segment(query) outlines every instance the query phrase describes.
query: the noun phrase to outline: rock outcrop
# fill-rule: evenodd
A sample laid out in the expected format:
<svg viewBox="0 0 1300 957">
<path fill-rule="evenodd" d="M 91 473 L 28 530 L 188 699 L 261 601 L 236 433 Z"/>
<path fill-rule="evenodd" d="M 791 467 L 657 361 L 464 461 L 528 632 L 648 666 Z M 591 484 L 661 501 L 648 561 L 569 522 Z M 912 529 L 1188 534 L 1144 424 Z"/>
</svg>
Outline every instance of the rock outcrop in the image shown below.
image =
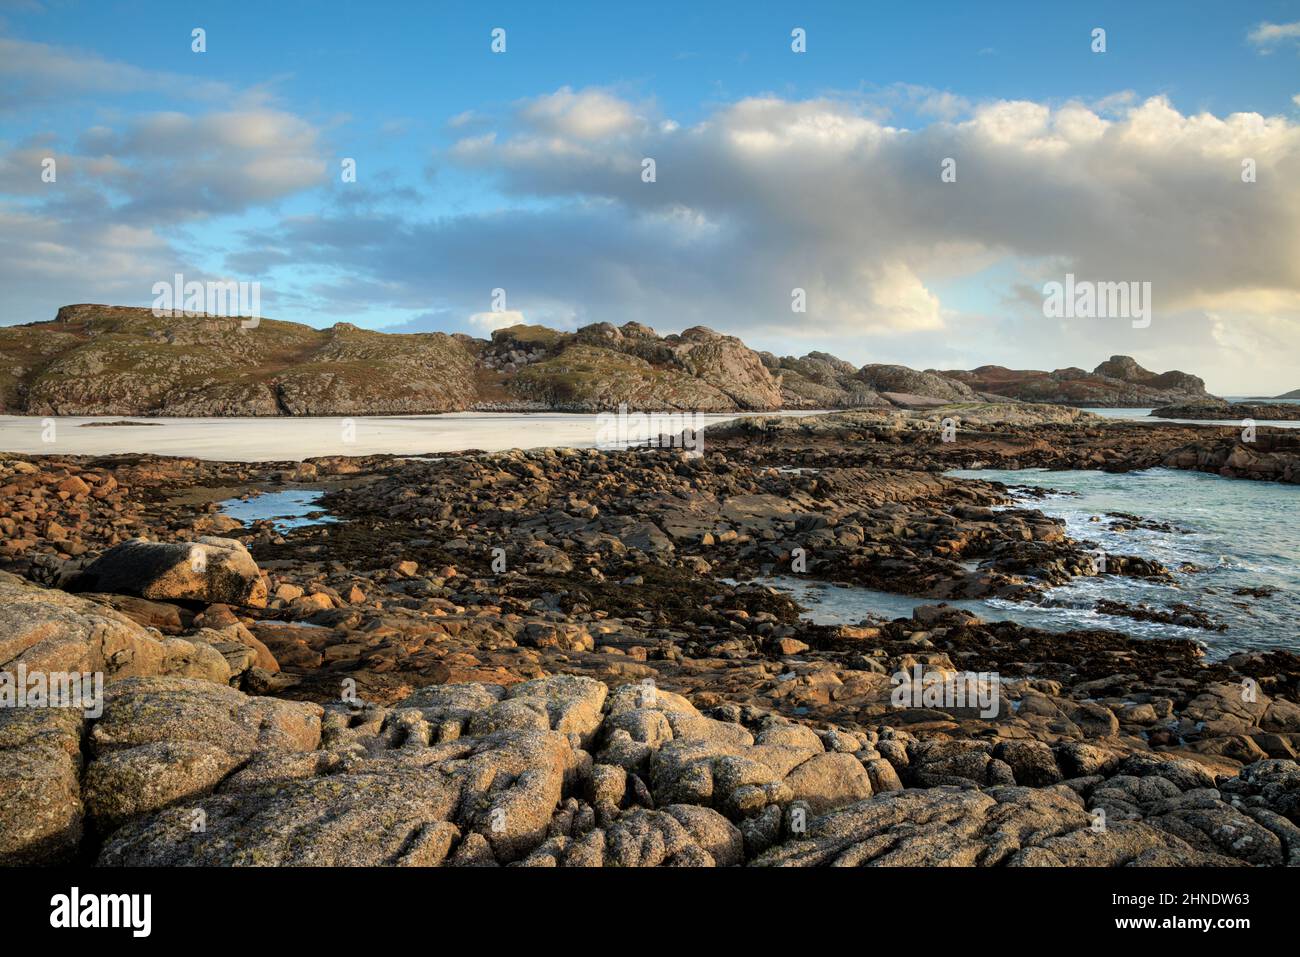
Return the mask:
<svg viewBox="0 0 1300 957">
<path fill-rule="evenodd" d="M 11 798 L 40 793 L 18 818 L 5 803 L 0 859 L 12 864 L 92 853 L 100 866 L 376 866 L 391 865 L 656 866 L 809 865 L 952 866 L 1284 865 L 1298 863 L 1300 768 L 1293 760 L 1258 760 L 1227 777 L 1184 758 L 1135 756 L 1076 745 L 1038 746 L 1040 760 L 993 761 L 1001 770 L 975 773 L 901 731 L 809 727 L 777 716 L 712 718 L 676 694 L 639 682 L 608 688 L 590 679 L 555 675 L 506 687 L 480 683 L 432 685 L 386 707 L 338 702 L 322 706 L 250 696 L 209 683 L 175 678 L 130 678 L 110 690 L 103 715 L 80 725 L 48 711 L 34 723 L 0 712 L 0 753 L 22 774 L 5 778 Z M 946 783 L 905 787 L 899 780 L 916 781 L 944 761 Z"/>
<path fill-rule="evenodd" d="M 860 378 L 878 392 L 903 396 L 920 396 L 954 402 L 979 402 L 979 397 L 973 389 L 962 381 L 933 372 L 921 372 L 897 365 L 872 364 L 863 367 L 859 374 Z"/>
<path fill-rule="evenodd" d="M 294 323 L 263 319 L 251 327 L 237 317 L 155 317 L 149 309 L 90 305 L 62 307 L 55 322 L 0 329 L 0 357 L 24 370 L 3 386 L 6 409 L 36 415 L 74 415 L 97 414 L 215 416 L 228 415 L 325 415 L 460 411 L 474 402 L 475 359 L 460 340 L 443 334 L 390 335 L 366 331 L 342 322 L 324 331 Z M 55 353 L 47 344 L 33 357 L 35 339 L 63 346 Z"/>
<path fill-rule="evenodd" d="M 979 392 L 1027 401 L 1087 407 L 1150 407 L 1182 402 L 1211 401 L 1215 398 L 1205 391 L 1204 382 L 1198 377 L 1177 370 L 1159 374 L 1144 369 L 1128 356 L 1113 356 L 1090 373 L 1078 368 L 1069 368 L 1046 372 L 1031 370 L 1012 370 L 999 366 L 987 365 L 968 371 L 944 371 L 942 375 L 960 382 Z"/>
<path fill-rule="evenodd" d="M 801 358 L 787 356 L 779 358 L 769 353 L 760 353 L 763 363 L 780 380 L 783 407 L 821 409 L 873 407 L 890 407 L 891 403 L 879 396 L 871 386 L 858 375 L 858 369 L 849 363 L 823 352 L 813 352 Z"/>
<path fill-rule="evenodd" d="M 54 589 L 40 587 L 0 571 L 0 679 L 7 687 L 0 713 L 0 865 L 57 863 L 74 857 L 81 846 L 87 810 L 102 826 L 193 792 L 195 783 L 230 770 L 240 737 L 231 731 L 252 723 L 301 741 L 309 737 L 282 718 L 241 718 L 241 708 L 251 714 L 312 711 L 316 706 L 272 702 L 262 707 L 226 686 L 237 678 L 221 649 L 198 634 L 189 638 L 164 637 L 105 605 Z M 101 691 L 111 696 L 119 685 L 154 689 L 193 688 L 197 698 L 214 704 L 206 711 L 154 693 L 129 722 L 109 721 Z M 85 761 L 82 749 L 87 727 L 96 720 L 96 740 L 105 746 L 152 745 L 150 749 L 112 759 L 112 774 L 101 771 L 83 780 Z M 36 678 L 50 688 L 74 675 L 88 677 L 74 699 L 17 700 L 18 685 Z M 185 739 L 151 726 L 182 711 L 187 728 L 209 731 L 203 749 L 187 744 L 199 731 L 188 730 Z M 265 740 L 278 740 L 270 731 Z"/>
<path fill-rule="evenodd" d="M 493 332 L 494 350 L 508 344 L 511 361 L 498 368 L 505 374 L 496 386 L 508 397 L 566 411 L 590 412 L 625 404 L 632 409 L 677 409 L 699 411 L 734 411 L 744 409 L 773 409 L 781 407 L 779 388 L 759 359 L 738 340 L 697 327 L 680 336 L 659 337 L 651 330 L 629 323 L 620 328 L 604 322 L 566 335 L 535 327 L 513 327 Z"/>
</svg>

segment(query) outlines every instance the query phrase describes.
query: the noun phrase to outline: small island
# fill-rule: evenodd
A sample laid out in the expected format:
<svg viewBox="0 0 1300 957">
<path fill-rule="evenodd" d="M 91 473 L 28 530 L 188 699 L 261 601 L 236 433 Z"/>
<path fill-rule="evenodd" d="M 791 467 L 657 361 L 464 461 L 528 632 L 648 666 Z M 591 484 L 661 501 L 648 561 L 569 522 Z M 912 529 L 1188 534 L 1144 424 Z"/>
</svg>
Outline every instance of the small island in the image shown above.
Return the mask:
<svg viewBox="0 0 1300 957">
<path fill-rule="evenodd" d="M 1236 420 L 1251 419 L 1257 421 L 1300 421 L 1300 405 L 1276 403 L 1223 403 L 1196 403 L 1168 405 L 1153 409 L 1149 415 L 1153 417 L 1172 419 Z"/>
</svg>

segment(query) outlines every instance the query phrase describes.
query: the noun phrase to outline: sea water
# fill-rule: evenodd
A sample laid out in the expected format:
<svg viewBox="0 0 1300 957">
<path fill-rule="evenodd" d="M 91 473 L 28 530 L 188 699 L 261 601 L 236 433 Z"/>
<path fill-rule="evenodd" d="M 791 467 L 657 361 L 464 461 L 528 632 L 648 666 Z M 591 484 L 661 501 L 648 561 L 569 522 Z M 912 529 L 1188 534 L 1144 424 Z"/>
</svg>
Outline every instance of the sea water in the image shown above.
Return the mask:
<svg viewBox="0 0 1300 957">
<path fill-rule="evenodd" d="M 1210 657 L 1220 658 L 1242 649 L 1300 649 L 1300 537 L 1294 524 L 1300 513 L 1300 488 L 1276 483 L 1228 479 L 1206 473 L 1161 469 L 1124 473 L 1030 470 L 955 470 L 953 477 L 999 481 L 1011 486 L 1053 490 L 1044 498 L 1025 496 L 1015 507 L 1034 508 L 1063 521 L 1072 539 L 1092 542 L 1108 553 L 1146 556 L 1161 561 L 1173 574 L 1172 584 L 1112 575 L 1082 577 L 1048 590 L 1041 604 L 992 599 L 947 602 L 991 620 L 1010 620 L 1048 630 L 1108 628 L 1143 637 L 1191 638 L 1204 644 Z M 908 616 L 915 606 L 936 601 L 860 588 L 839 588 L 792 576 L 764 580 L 786 590 L 809 609 L 809 618 L 827 624 L 854 623 L 870 616 L 889 618 Z M 1093 607 L 1102 598 L 1162 611 L 1180 603 L 1200 610 L 1228 627 L 1223 632 L 1100 614 Z M 1122 530 L 1112 527 L 1108 512 L 1123 512 L 1169 528 L 1142 527 L 1121 522 Z M 1272 590 L 1266 598 L 1237 593 L 1244 589 Z"/>
</svg>

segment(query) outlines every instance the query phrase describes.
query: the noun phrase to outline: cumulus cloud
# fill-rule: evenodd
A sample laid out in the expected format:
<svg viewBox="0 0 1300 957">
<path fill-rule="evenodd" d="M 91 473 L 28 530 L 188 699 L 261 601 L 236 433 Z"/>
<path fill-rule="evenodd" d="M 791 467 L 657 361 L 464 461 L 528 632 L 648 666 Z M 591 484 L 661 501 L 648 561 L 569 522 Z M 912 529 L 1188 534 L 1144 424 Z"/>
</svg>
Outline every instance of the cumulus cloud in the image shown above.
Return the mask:
<svg viewBox="0 0 1300 957">
<path fill-rule="evenodd" d="M 192 115 L 178 112 L 157 112 L 134 118 L 119 129 L 97 126 L 83 134 L 69 165 L 99 173 L 105 187 L 126 198 L 116 211 L 123 218 L 151 217 L 181 219 L 241 211 L 255 205 L 271 203 L 324 181 L 325 171 L 317 128 L 292 114 L 268 108 Z"/>
<path fill-rule="evenodd" d="M 58 182 L 95 190 L 117 217 L 129 219 L 181 220 L 219 213 L 228 214 L 271 203 L 321 183 L 325 172 L 321 131 L 316 125 L 294 114 L 268 104 L 265 91 L 258 88 L 243 90 L 105 59 L 80 51 L 0 36 L 0 77 L 13 78 L 12 100 L 26 104 L 92 92 L 100 96 L 146 92 L 165 93 L 170 97 L 221 97 L 226 107 L 193 112 L 174 110 L 106 114 L 111 117 L 71 138 L 46 130 L 0 152 L 0 194 L 40 196 L 57 203 L 68 201 L 62 190 L 40 185 L 40 162 L 51 156 L 58 162 Z"/>
<path fill-rule="evenodd" d="M 631 104 L 603 90 L 589 89 L 576 92 L 566 86 L 551 94 L 540 96 L 527 101 L 520 107 L 519 116 L 522 121 L 539 132 L 582 140 L 596 140 L 627 133 L 644 126 L 645 122 L 637 113 Z"/>
<path fill-rule="evenodd" d="M 597 137 L 589 126 L 580 135 L 539 137 L 531 126 L 463 139 L 451 150 L 454 160 L 492 177 L 511 195 L 570 203 L 567 225 L 641 237 L 645 247 L 622 265 L 625 276 L 640 290 L 687 289 L 670 315 L 697 312 L 734 316 L 731 325 L 773 324 L 818 333 L 914 331 L 941 327 L 941 305 L 926 281 L 986 264 L 990 254 L 1046 262 L 1050 273 L 1068 271 L 1102 280 L 1150 281 L 1165 312 L 1217 305 L 1228 296 L 1240 307 L 1300 288 L 1300 128 L 1284 119 L 1253 114 L 1182 114 L 1162 97 L 1129 105 L 1000 101 L 974 106 L 965 117 L 910 130 L 891 127 L 843 101 L 758 98 L 732 103 L 690 127 L 645 126 L 634 139 L 619 132 Z M 593 265 L 574 255 L 565 270 L 588 293 Z M 790 315 L 789 300 L 795 286 L 808 291 L 808 314 Z M 656 181 L 642 182 L 642 158 L 656 160 Z M 942 160 L 955 161 L 956 183 L 940 181 Z M 1255 164 L 1256 182 L 1242 182 L 1242 162 Z M 703 309 L 691 308 L 694 294 L 709 298 Z"/>
</svg>

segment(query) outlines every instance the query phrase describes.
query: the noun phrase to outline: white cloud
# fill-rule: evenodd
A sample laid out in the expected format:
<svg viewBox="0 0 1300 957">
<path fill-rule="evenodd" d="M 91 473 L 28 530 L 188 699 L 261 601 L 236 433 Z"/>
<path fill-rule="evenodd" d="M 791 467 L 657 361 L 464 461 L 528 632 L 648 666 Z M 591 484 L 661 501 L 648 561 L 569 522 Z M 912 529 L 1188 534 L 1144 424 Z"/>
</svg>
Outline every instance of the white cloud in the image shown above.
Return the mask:
<svg viewBox="0 0 1300 957">
<path fill-rule="evenodd" d="M 41 105 L 52 99 L 74 95 L 126 94 L 144 92 L 160 93 L 173 97 L 191 97 L 212 100 L 231 97 L 233 92 L 229 85 L 161 71 L 151 70 L 104 58 L 90 52 L 0 36 L 0 77 L 7 77 L 0 98 L 0 108 L 11 109 Z"/>
<path fill-rule="evenodd" d="M 185 248 L 191 238 L 177 227 L 205 218 L 236 214 L 277 202 L 322 182 L 326 168 L 320 130 L 306 120 L 270 105 L 263 89 L 237 90 L 223 84 L 131 66 L 81 51 L 0 37 L 0 108 L 44 107 L 49 102 L 149 93 L 182 100 L 196 113 L 165 109 L 141 114 L 101 108 L 100 121 L 77 136 L 42 131 L 21 142 L 0 142 L 0 283 L 6 292 L 6 322 L 48 318 L 59 304 L 78 301 L 148 303 L 151 284 L 180 270 L 198 279 L 205 271 L 194 266 L 203 252 Z M 56 160 L 57 180 L 47 183 L 41 177 L 46 157 Z M 207 111 L 208 101 L 220 99 L 223 109 Z"/>
<path fill-rule="evenodd" d="M 667 293 L 686 274 L 693 294 L 709 296 L 708 314 L 725 314 L 728 300 L 737 325 L 768 322 L 824 334 L 828 330 L 906 331 L 940 326 L 940 304 L 923 277 L 962 269 L 954 256 L 985 264 L 989 253 L 1027 259 L 1053 258 L 1077 275 L 1152 281 L 1166 310 L 1193 308 L 1234 295 L 1245 309 L 1251 296 L 1300 287 L 1300 128 L 1280 116 L 1183 114 L 1160 96 L 1130 105 L 1110 98 L 1104 112 L 1077 102 L 1055 106 L 1025 101 L 999 101 L 976 106 L 968 118 L 908 131 L 885 125 L 845 103 L 827 100 L 789 101 L 769 97 L 739 101 L 690 127 L 648 129 L 631 145 L 619 138 L 537 138 L 531 130 L 505 130 L 462 142 L 452 155 L 461 163 L 498 176 L 507 191 L 557 201 L 582 196 L 609 204 L 601 220 L 581 228 L 614 228 L 644 237 L 646 250 L 621 266 L 637 287 Z M 810 310 L 797 324 L 788 312 L 790 288 L 808 289 Z M 642 154 L 657 158 L 657 182 L 647 185 L 639 177 Z M 957 183 L 941 183 L 938 164 L 947 156 L 957 160 Z M 1258 183 L 1242 183 L 1239 163 L 1248 156 L 1258 164 Z M 591 273 L 591 264 L 573 262 L 573 274 Z M 696 312 L 682 301 L 669 314 Z"/>
<path fill-rule="evenodd" d="M 471 326 L 487 332 L 512 326 L 526 323 L 523 313 L 516 310 L 504 310 L 500 311 L 477 312 L 470 315 L 467 320 Z"/>
<path fill-rule="evenodd" d="M 642 127 L 644 123 L 631 104 L 601 89 L 588 89 L 577 92 L 566 86 L 551 94 L 540 96 L 525 102 L 518 113 L 521 121 L 540 132 L 586 140 L 594 140 L 631 132 Z"/>
<path fill-rule="evenodd" d="M 1277 24 L 1269 22 L 1262 22 L 1248 34 L 1248 41 L 1260 48 L 1261 53 L 1270 52 L 1278 46 L 1290 42 L 1300 42 L 1300 20 L 1288 23 Z"/>
<path fill-rule="evenodd" d="M 323 182 L 326 170 L 317 128 L 293 114 L 268 108 L 191 115 L 175 112 L 151 113 L 129 120 L 120 131 L 98 127 L 84 135 L 78 148 L 87 159 L 110 156 L 118 163 L 112 175 L 105 175 L 106 184 L 129 198 L 119 215 L 164 215 L 180 218 L 240 211 L 254 205 L 272 202 Z"/>
</svg>

